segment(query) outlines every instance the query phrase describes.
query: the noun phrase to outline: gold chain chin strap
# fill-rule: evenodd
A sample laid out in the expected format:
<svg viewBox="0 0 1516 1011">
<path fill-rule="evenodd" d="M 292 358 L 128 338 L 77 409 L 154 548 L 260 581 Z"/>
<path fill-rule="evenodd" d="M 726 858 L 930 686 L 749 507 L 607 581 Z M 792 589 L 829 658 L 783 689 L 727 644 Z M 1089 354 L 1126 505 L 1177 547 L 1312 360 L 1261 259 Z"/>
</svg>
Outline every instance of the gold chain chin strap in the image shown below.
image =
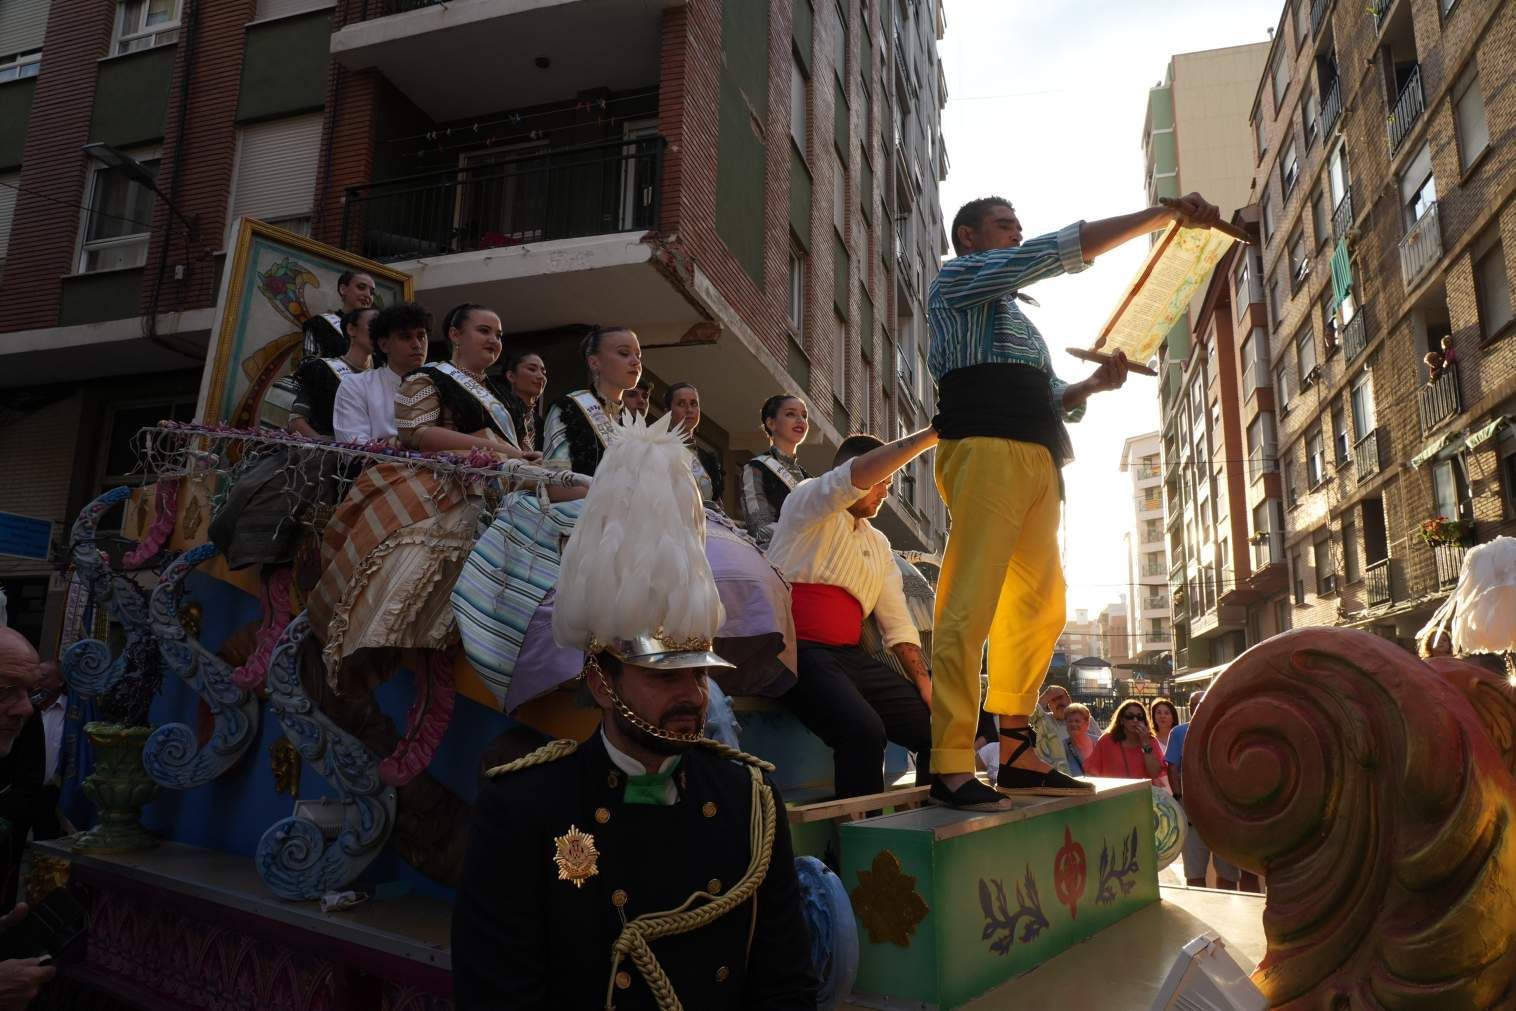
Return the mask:
<svg viewBox="0 0 1516 1011">
<path fill-rule="evenodd" d="M 587 658 L 584 672 L 586 677 L 592 675 L 599 679 L 603 688 L 610 696 L 620 714 L 636 728 L 658 739 L 679 744 L 699 744 L 708 739 L 695 732 L 690 734 L 667 731 L 655 726 L 633 711 L 613 688 L 594 655 L 590 654 Z"/>
<path fill-rule="evenodd" d="M 750 864 L 740 881 L 723 895 L 713 896 L 704 890 L 695 892 L 678 907 L 672 910 L 642 915 L 625 924 L 613 947 L 605 1007 L 612 1009 L 616 975 L 623 959 L 630 957 L 650 989 L 660 1011 L 684 1011 L 669 979 L 649 947 L 649 942 L 660 938 L 689 932 L 705 926 L 726 914 L 750 898 L 765 878 L 772 855 L 777 823 L 773 793 L 762 781 L 763 772 L 773 770 L 770 764 L 711 740 L 703 740 L 702 745 L 725 757 L 738 759 L 747 763 L 751 778 Z M 696 908 L 690 908 L 703 899 L 706 903 Z"/>
</svg>

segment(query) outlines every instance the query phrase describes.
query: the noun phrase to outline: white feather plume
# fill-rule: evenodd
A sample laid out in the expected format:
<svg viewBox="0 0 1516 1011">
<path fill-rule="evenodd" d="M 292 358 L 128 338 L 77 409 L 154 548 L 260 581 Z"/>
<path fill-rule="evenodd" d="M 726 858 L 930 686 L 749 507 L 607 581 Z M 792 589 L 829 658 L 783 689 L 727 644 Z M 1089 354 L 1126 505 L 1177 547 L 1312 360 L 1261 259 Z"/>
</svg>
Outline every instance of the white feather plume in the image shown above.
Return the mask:
<svg viewBox="0 0 1516 1011">
<path fill-rule="evenodd" d="M 1448 598 L 1422 630 L 1418 639 L 1439 638 L 1442 629 L 1448 629 L 1455 654 L 1516 652 L 1516 537 L 1502 536 L 1470 549 L 1464 558 L 1458 583 Z"/>
<path fill-rule="evenodd" d="M 595 474 L 573 532 L 564 548 L 553 618 L 554 640 L 563 647 L 583 649 L 592 641 L 603 643 L 653 634 L 661 628 L 668 639 L 713 638 L 724 621 L 724 613 L 706 553 L 703 505 L 692 469 L 693 455 L 684 434 L 672 429 L 669 414 L 649 425 L 640 415 L 617 427 Z"/>
</svg>

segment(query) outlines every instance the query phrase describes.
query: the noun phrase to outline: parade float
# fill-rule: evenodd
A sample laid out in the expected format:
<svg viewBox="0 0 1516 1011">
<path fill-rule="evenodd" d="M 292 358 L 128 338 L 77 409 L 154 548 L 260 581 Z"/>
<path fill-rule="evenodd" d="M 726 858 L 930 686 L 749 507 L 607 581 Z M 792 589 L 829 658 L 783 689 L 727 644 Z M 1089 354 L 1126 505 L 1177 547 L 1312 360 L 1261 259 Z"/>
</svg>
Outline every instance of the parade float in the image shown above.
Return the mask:
<svg viewBox="0 0 1516 1011">
<path fill-rule="evenodd" d="M 110 490 L 81 512 L 71 532 L 69 624 L 61 663 L 75 696 L 68 770 L 93 810 L 84 833 L 31 847 L 25 891 L 33 902 L 66 887 L 85 909 L 90 927 L 81 957 L 66 963 L 42 1007 L 93 1008 L 440 1011 L 451 1006 L 449 919 L 479 772 L 553 737 L 585 737 L 596 719 L 567 689 L 547 693 L 510 713 L 458 650 L 344 694 L 329 684 L 304 611 L 307 557 L 275 570 L 231 570 L 206 535 L 220 499 L 248 461 L 283 452 L 317 479 L 379 463 L 425 468 L 440 483 L 502 477 L 524 489 L 589 480 L 561 470 L 300 439 L 256 426 L 263 398 L 299 353 L 302 323 L 330 298 L 342 270 L 369 271 L 384 302 L 411 296 L 407 277 L 255 221 L 242 221 L 227 273 L 196 421 L 155 425 L 139 434 L 140 483 Z M 1509 689 L 1455 667 L 1441 674 L 1363 635 L 1334 632 L 1274 639 L 1234 662 L 1207 708 L 1193 730 L 1184 778 L 1203 805 L 1193 816 L 1221 853 L 1269 876 L 1267 956 L 1256 978 L 1273 1006 L 1303 1006 L 1371 953 L 1352 933 L 1387 911 L 1402 918 L 1429 911 L 1482 874 L 1502 887 L 1475 901 L 1477 917 L 1436 920 L 1458 958 L 1434 968 L 1414 943 L 1394 965 L 1367 967 L 1347 1006 L 1396 1006 L 1394 986 L 1438 986 L 1483 999 L 1509 983 L 1510 894 L 1507 845 L 1496 830 L 1511 808 Z M 1011 812 L 977 815 L 927 807 L 892 747 L 887 795 L 827 800 L 830 755 L 771 700 L 738 696 L 729 701 L 742 747 L 773 762 L 788 802 L 825 1006 L 962 1008 L 1013 979 L 1020 995 L 1060 992 L 1055 979 L 1116 966 L 1152 995 L 1183 944 L 1221 922 L 1243 943 L 1257 934 L 1262 898 L 1160 896 L 1159 869 L 1178 855 L 1186 822 L 1176 806 L 1144 782 L 1101 781 L 1091 797 L 1022 799 Z M 1401 699 L 1436 698 L 1446 712 L 1396 725 Z M 930 583 L 911 582 L 917 621 L 930 625 Z M 1326 969 L 1301 952 L 1320 939 L 1343 956 Z M 1429 768 L 1456 752 L 1474 756 L 1469 768 Z M 1275 704 L 1308 675 L 1314 693 Z M 1381 775 L 1388 755 L 1405 783 Z M 1414 797 L 1455 797 L 1435 810 Z M 1347 857 L 1365 831 L 1375 845 Z M 320 529 L 316 512 L 290 519 Z"/>
</svg>

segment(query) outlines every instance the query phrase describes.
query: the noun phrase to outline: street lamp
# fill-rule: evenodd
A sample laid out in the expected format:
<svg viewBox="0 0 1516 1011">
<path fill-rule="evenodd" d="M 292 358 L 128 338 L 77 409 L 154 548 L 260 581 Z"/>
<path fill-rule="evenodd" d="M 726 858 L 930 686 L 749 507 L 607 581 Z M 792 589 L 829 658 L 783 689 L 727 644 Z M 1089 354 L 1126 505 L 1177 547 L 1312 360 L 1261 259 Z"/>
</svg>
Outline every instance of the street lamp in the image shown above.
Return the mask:
<svg viewBox="0 0 1516 1011">
<path fill-rule="evenodd" d="M 193 221 L 185 216 L 180 210 L 157 186 L 155 177 L 139 161 L 110 145 L 102 142 L 93 142 L 83 146 L 83 151 L 91 158 L 110 168 L 119 169 L 130 179 L 153 192 L 182 224 L 190 235 L 194 235 L 196 229 Z"/>
</svg>

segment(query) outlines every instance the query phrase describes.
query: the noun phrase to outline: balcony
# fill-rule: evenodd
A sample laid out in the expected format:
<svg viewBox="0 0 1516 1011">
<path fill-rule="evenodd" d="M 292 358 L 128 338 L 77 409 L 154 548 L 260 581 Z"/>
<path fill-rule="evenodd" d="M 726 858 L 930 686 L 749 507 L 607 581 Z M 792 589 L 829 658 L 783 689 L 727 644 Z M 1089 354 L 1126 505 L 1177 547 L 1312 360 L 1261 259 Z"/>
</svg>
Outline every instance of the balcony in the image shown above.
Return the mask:
<svg viewBox="0 0 1516 1011">
<path fill-rule="evenodd" d="M 1354 214 L 1352 199 L 1351 187 L 1348 187 L 1333 212 L 1332 221 L 1334 236 L 1339 239 L 1344 238 L 1353 224 Z"/>
<path fill-rule="evenodd" d="M 1443 368 L 1436 378 L 1421 387 L 1418 394 L 1421 431 L 1424 436 L 1461 411 L 1460 385 L 1458 379 L 1457 364 L 1453 363 Z"/>
<path fill-rule="evenodd" d="M 361 0 L 357 19 L 334 32 L 331 43 L 332 58 L 350 70 L 376 69 L 438 124 L 489 114 L 504 107 L 519 109 L 551 103 L 594 87 L 618 92 L 650 86 L 658 81 L 662 6 L 639 0 L 514 0 L 507 4 L 490 0 Z M 546 68 L 536 65 L 539 57 L 550 61 Z"/>
<path fill-rule="evenodd" d="M 664 145 L 662 138 L 562 149 L 480 166 L 445 170 L 347 189 L 341 242 L 343 247 L 382 262 L 469 252 L 596 235 L 648 230 L 657 223 L 659 181 Z"/>
<path fill-rule="evenodd" d="M 1368 0 L 1368 10 L 1374 18 L 1376 31 L 1380 28 L 1394 3 L 1394 0 Z"/>
<path fill-rule="evenodd" d="M 1278 472 L 1278 459 L 1271 447 L 1259 446 L 1250 451 L 1248 459 L 1248 474 L 1250 483 L 1260 480 L 1264 474 Z"/>
<path fill-rule="evenodd" d="M 1438 203 L 1433 201 L 1407 232 L 1400 242 L 1399 249 L 1404 285 L 1408 292 L 1442 258 L 1443 250 Z"/>
<path fill-rule="evenodd" d="M 1369 607 L 1376 607 L 1390 603 L 1393 599 L 1393 591 L 1388 557 L 1368 566 L 1365 571 L 1366 583 L 1366 600 Z"/>
<path fill-rule="evenodd" d="M 1356 480 L 1363 482 L 1380 472 L 1382 465 L 1380 429 L 1376 428 L 1357 441 L 1353 450 Z"/>
<path fill-rule="evenodd" d="M 1401 144 L 1424 112 L 1424 99 L 1419 71 L 1419 67 L 1413 70 L 1391 109 L 1388 124 L 1390 149 L 1392 154 L 1399 149 Z"/>
<path fill-rule="evenodd" d="M 1464 557 L 1469 549 L 1464 543 L 1434 544 L 1433 550 L 1438 590 L 1451 589 L 1458 581 L 1461 571 Z"/>
<path fill-rule="evenodd" d="M 1282 531 L 1269 531 L 1265 530 L 1254 536 L 1251 543 L 1251 563 L 1254 575 L 1271 565 L 1282 564 L 1284 560 L 1284 536 Z"/>
<path fill-rule="evenodd" d="M 1321 107 L 1321 114 L 1322 134 L 1324 138 L 1329 138 L 1340 117 L 1343 107 L 1340 80 L 1334 79 L 1323 97 Z"/>
<path fill-rule="evenodd" d="M 1351 362 L 1366 349 L 1366 332 L 1365 313 L 1361 307 L 1343 330 L 1343 349 L 1346 362 Z"/>
</svg>

